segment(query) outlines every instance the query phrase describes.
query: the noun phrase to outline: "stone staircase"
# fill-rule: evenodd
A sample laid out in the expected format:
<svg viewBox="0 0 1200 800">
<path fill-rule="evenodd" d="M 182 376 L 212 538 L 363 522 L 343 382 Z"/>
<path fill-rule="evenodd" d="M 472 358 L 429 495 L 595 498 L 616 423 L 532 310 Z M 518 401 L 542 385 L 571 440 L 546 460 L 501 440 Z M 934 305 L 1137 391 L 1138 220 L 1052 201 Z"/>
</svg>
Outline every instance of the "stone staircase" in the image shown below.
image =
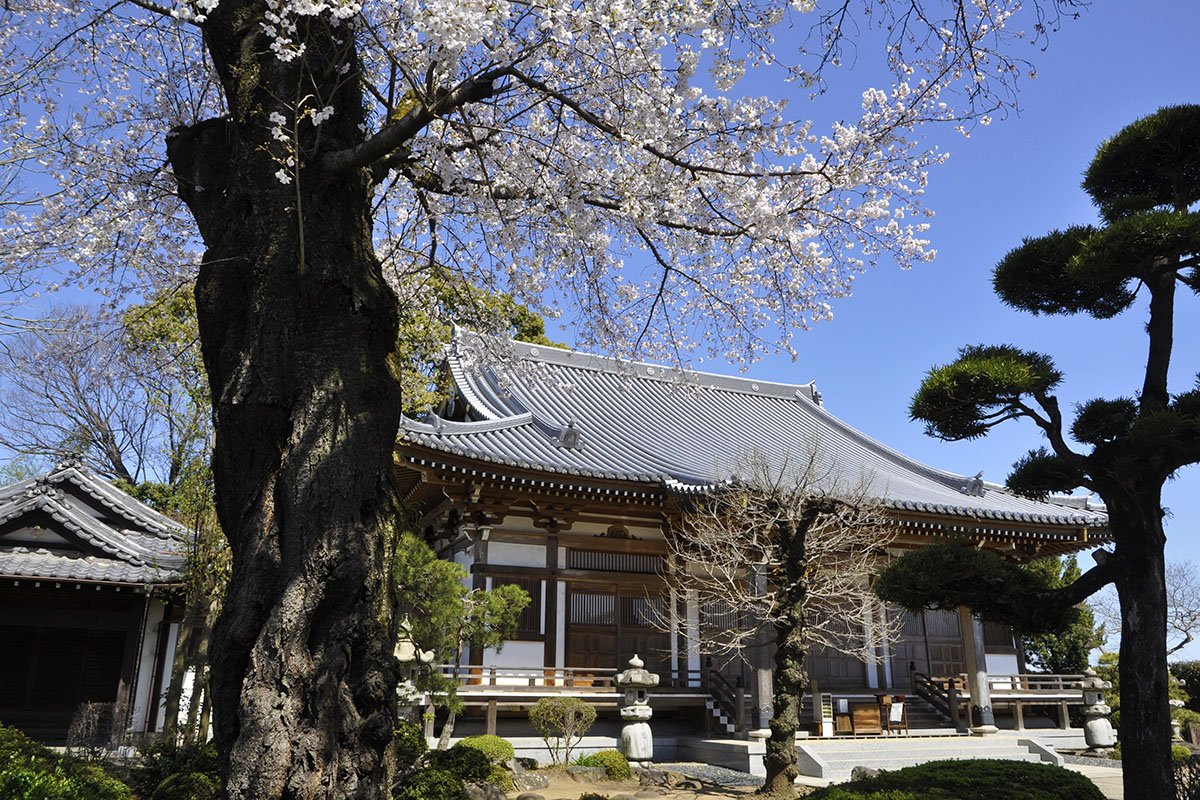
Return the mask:
<svg viewBox="0 0 1200 800">
<path fill-rule="evenodd" d="M 892 770 L 936 760 L 989 758 L 1035 762 L 1062 763 L 1052 749 L 1039 744 L 1029 738 L 1004 735 L 981 737 L 965 735 L 944 735 L 936 736 L 902 736 L 843 738 L 810 738 L 797 740 L 797 745 L 801 774 L 835 780 L 847 780 L 855 766 Z"/>
</svg>

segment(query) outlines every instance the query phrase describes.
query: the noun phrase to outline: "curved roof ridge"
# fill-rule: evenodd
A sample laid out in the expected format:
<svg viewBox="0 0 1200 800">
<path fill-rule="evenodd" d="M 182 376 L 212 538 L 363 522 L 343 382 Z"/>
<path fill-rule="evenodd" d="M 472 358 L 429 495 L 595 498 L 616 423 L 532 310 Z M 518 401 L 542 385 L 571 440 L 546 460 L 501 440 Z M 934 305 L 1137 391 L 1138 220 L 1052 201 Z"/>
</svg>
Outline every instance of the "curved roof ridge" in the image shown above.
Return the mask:
<svg viewBox="0 0 1200 800">
<path fill-rule="evenodd" d="M 805 385 L 762 380 L 670 366 L 649 362 L 629 360 L 587 353 L 562 347 L 507 340 L 516 360 L 546 363 L 597 372 L 603 372 L 626 378 L 635 378 L 698 388 L 713 388 L 761 396 L 795 399 L 799 396 L 818 402 L 820 395 L 813 380 Z M 460 386 L 469 382 L 472 394 L 478 391 L 472 372 L 467 370 L 457 352 L 451 352 L 448 358 L 453 377 Z M 467 396 L 468 402 L 480 401 L 481 406 L 494 413 L 494 406 L 480 397 L 473 398 Z M 490 372 L 498 378 L 495 366 L 489 363 L 479 372 Z M 497 397 L 487 398 L 508 407 L 508 401 Z"/>
<path fill-rule="evenodd" d="M 437 422 L 425 422 L 401 415 L 400 434 L 410 431 L 421 434 L 451 435 L 489 432 L 509 429 L 534 424 L 534 418 L 531 412 L 503 417 L 494 417 L 480 421 L 456 421 L 443 419 L 433 415 Z"/>
</svg>

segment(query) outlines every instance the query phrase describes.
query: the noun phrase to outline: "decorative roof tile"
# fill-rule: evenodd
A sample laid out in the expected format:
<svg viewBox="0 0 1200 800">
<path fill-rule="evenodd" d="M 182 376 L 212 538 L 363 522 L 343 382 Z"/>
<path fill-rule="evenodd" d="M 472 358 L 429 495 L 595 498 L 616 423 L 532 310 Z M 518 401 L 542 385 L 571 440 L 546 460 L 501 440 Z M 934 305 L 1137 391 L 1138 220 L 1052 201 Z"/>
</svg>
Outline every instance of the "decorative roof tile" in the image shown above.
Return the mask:
<svg viewBox="0 0 1200 800">
<path fill-rule="evenodd" d="M 50 529 L 67 542 L 62 546 L 29 548 L 28 543 L 14 538 L 6 542 L 4 533 L 0 532 L 0 576 L 37 577 L 138 584 L 175 582 L 181 577 L 185 565 L 187 531 L 181 526 L 112 486 L 74 458 L 59 463 L 55 470 L 0 488 L 0 531 L 9 532 L 19 529 L 23 521 Z"/>
</svg>

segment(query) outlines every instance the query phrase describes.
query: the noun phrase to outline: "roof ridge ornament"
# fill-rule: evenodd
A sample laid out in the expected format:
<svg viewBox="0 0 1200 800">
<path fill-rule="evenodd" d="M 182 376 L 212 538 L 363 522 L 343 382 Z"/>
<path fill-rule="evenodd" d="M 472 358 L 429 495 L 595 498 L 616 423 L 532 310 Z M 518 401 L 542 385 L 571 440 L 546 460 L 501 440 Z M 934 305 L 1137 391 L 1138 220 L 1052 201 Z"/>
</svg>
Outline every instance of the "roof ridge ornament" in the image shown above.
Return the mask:
<svg viewBox="0 0 1200 800">
<path fill-rule="evenodd" d="M 25 490 L 24 495 L 28 498 L 35 498 L 39 496 L 43 496 L 60 502 L 67 507 L 71 505 L 65 501 L 65 492 L 54 482 L 49 479 L 48 476 L 43 475 L 37 477 L 34 483 Z"/>
<path fill-rule="evenodd" d="M 975 476 L 967 481 L 959 490 L 967 495 L 979 497 L 984 496 L 986 490 L 982 479 L 984 474 L 984 470 L 980 470 Z"/>
<path fill-rule="evenodd" d="M 556 445 L 561 448 L 566 449 L 579 449 L 580 445 L 580 432 L 576 425 L 574 420 L 572 419 L 561 429 L 556 440 Z"/>
<path fill-rule="evenodd" d="M 78 451 L 73 451 L 60 459 L 55 466 L 55 471 L 58 471 L 72 468 L 79 469 L 84 468 L 83 454 Z"/>
</svg>

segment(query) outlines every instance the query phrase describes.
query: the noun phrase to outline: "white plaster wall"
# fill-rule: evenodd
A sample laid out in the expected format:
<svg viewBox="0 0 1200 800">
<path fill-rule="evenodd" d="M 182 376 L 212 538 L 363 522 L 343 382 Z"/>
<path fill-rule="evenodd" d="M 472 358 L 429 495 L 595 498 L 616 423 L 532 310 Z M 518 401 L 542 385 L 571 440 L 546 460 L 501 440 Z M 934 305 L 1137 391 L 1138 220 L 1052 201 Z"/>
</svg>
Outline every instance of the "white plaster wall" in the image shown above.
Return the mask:
<svg viewBox="0 0 1200 800">
<path fill-rule="evenodd" d="M 1013 675 L 1018 674 L 1019 668 L 1018 660 L 1016 654 L 995 654 L 989 653 L 985 655 L 986 669 L 990 676 L 1003 675 Z"/>
<path fill-rule="evenodd" d="M 545 567 L 546 561 L 545 547 L 541 545 L 508 543 L 509 542 L 492 542 L 488 543 L 488 561 L 490 565 L 531 567 L 536 568 Z"/>
<path fill-rule="evenodd" d="M 701 657 L 699 649 L 699 640 L 700 630 L 698 593 L 694 590 L 689 590 L 687 594 L 686 611 L 687 618 L 686 622 L 687 660 L 687 668 L 695 677 L 701 669 Z M 699 686 L 698 676 L 689 680 L 689 686 Z"/>
<path fill-rule="evenodd" d="M 544 652 L 543 642 L 507 641 L 501 649 L 489 648 L 484 651 L 483 663 L 491 667 L 497 667 L 497 685 L 516 686 L 527 685 L 531 674 L 539 677 L 543 675 L 542 664 Z M 511 668 L 506 672 L 505 667 Z"/>
<path fill-rule="evenodd" d="M 142 646 L 138 658 L 137 682 L 133 702 L 132 724 L 133 730 L 139 732 L 144 730 L 151 702 L 150 695 L 152 687 L 153 665 L 158 638 L 157 634 L 164 615 L 164 606 L 162 602 L 154 599 L 148 599 L 149 606 L 147 610 L 145 627 L 142 637 Z M 171 653 L 173 659 L 173 649 Z"/>
<path fill-rule="evenodd" d="M 561 668 L 567 666 L 565 662 L 567 588 L 565 581 L 556 581 L 557 603 L 558 613 L 555 621 L 556 629 L 556 649 L 554 666 Z M 560 551 L 560 562 L 565 560 L 565 554 Z"/>
</svg>

